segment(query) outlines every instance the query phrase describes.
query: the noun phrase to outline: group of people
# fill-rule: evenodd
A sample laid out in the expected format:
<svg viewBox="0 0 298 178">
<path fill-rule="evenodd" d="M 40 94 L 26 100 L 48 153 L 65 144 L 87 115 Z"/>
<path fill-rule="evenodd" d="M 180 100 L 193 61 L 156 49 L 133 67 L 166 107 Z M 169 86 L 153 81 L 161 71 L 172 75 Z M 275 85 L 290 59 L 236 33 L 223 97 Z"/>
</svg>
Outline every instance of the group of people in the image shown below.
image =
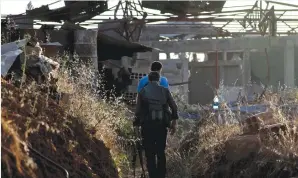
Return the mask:
<svg viewBox="0 0 298 178">
<path fill-rule="evenodd" d="M 172 134 L 175 134 L 178 116 L 177 106 L 169 90 L 169 85 L 167 79 L 161 75 L 162 65 L 160 62 L 156 61 L 151 64 L 151 70 L 149 74 L 140 80 L 137 88 L 138 92 L 134 123 L 133 124 L 136 133 L 141 133 L 142 143 L 145 153 L 147 165 L 147 169 L 149 174 L 149 178 L 166 178 L 166 158 L 165 154 L 166 142 L 168 131 Z"/>
<path fill-rule="evenodd" d="M 178 115 L 177 106 L 169 90 L 169 86 L 168 81 L 165 77 L 161 76 L 162 66 L 160 62 L 156 61 L 151 64 L 150 73 L 139 81 L 137 90 L 138 92 L 136 110 L 133 125 L 136 132 L 141 133 L 142 143 L 145 153 L 149 178 L 165 178 L 166 174 L 166 158 L 165 154 L 166 142 L 168 131 L 173 135 L 176 131 Z M 27 67 L 38 67 L 43 76 L 50 78 L 54 67 L 54 71 L 59 68 L 59 63 L 56 62 L 42 55 L 42 49 L 39 45 L 31 48 L 27 48 L 27 54 L 29 54 L 29 59 L 27 62 Z"/>
</svg>

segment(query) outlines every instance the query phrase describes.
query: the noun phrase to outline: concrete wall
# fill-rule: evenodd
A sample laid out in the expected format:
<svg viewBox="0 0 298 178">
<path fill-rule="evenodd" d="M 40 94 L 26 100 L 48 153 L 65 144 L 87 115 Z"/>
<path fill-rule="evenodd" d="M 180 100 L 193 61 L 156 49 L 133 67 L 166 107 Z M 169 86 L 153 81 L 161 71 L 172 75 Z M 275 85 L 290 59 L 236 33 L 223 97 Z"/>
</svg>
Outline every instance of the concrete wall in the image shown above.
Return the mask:
<svg viewBox="0 0 298 178">
<path fill-rule="evenodd" d="M 215 64 L 214 60 L 216 57 L 215 51 L 222 51 L 224 52 L 219 54 L 219 60 L 223 61 L 219 70 L 219 78 L 223 81 L 224 89 L 222 94 L 227 101 L 235 100 L 242 89 L 245 94 L 262 91 L 257 85 L 250 87 L 247 86 L 251 78 L 252 82 L 267 84 L 277 86 L 280 84 L 285 84 L 289 86 L 293 86 L 298 84 L 298 81 L 294 79 L 298 77 L 298 72 L 294 73 L 298 68 L 298 64 L 295 60 L 298 56 L 297 52 L 298 36 L 276 37 L 253 37 L 226 39 L 214 40 L 192 40 L 170 41 L 158 41 L 158 33 L 168 34 L 163 30 L 156 30 L 153 35 L 147 28 L 141 36 L 141 43 L 152 47 L 161 49 L 163 53 L 169 53 L 174 52 L 178 53 L 191 52 L 213 52 L 213 54 L 208 54 L 208 62 L 199 63 L 194 65 L 190 64 L 191 71 L 189 89 L 189 102 L 192 104 L 200 102 L 202 104 L 206 104 L 211 102 L 214 96 L 215 82 Z M 234 61 L 228 61 L 232 54 L 227 51 L 245 51 L 240 56 L 243 60 L 238 61 L 238 64 L 233 66 Z M 150 61 L 159 60 L 158 53 L 150 53 L 143 56 L 140 53 L 139 58 Z M 264 49 L 268 48 L 270 79 L 269 84 L 267 81 L 267 61 Z M 255 50 L 258 52 L 251 52 Z"/>
<path fill-rule="evenodd" d="M 181 83 L 186 82 L 189 80 L 188 61 L 188 59 L 182 56 L 181 57 L 180 59 L 173 59 L 161 60 L 161 61 L 164 67 L 163 68 L 162 75 L 166 77 L 167 77 L 168 80 L 170 85 L 173 84 Z M 188 84 L 183 84 L 185 85 L 180 85 L 170 86 L 172 92 L 178 93 L 182 95 L 187 96 L 188 94 Z"/>
<path fill-rule="evenodd" d="M 298 69 L 298 47 L 295 45 L 294 52 L 294 67 L 291 62 L 287 67 L 284 62 L 291 59 L 290 53 L 294 51 L 285 51 L 290 49 L 282 45 L 272 47 L 267 50 L 269 62 L 269 67 L 268 66 L 265 50 L 259 50 L 255 52 L 253 51 L 249 52 L 249 58 L 241 64 L 239 68 L 235 68 L 230 66 L 225 66 L 223 64 L 219 64 L 219 66 L 223 65 L 219 70 L 219 78 L 223 81 L 224 89 L 220 89 L 225 92 L 223 95 L 226 101 L 231 101 L 236 99 L 240 90 L 245 91 L 249 96 L 255 92 L 258 93 L 262 92 L 261 84 L 272 86 L 275 90 L 280 86 L 286 85 L 285 79 L 289 76 L 290 79 L 294 69 L 294 78 L 295 86 L 298 86 L 298 72 L 296 72 Z M 215 86 L 215 67 L 206 66 L 207 63 L 198 63 L 195 68 L 192 64 L 191 76 L 190 80 L 196 82 L 189 85 L 190 92 L 189 96 L 191 104 L 197 103 L 206 104 L 211 102 L 214 96 L 212 89 L 214 90 Z M 214 60 L 209 59 L 209 63 L 214 66 L 215 64 Z M 257 85 L 249 85 L 249 82 L 255 83 Z M 268 68 L 269 68 L 269 82 L 267 78 L 268 74 Z M 209 57 L 213 57 L 216 55 L 209 55 Z M 228 61 L 230 64 L 232 61 Z"/>
<path fill-rule="evenodd" d="M 298 47 L 296 44 L 295 51 L 295 86 L 298 86 Z"/>
<path fill-rule="evenodd" d="M 251 76 L 252 76 L 251 80 L 256 83 L 259 84 L 261 83 L 267 85 L 278 86 L 279 84 L 283 85 L 284 83 L 284 49 L 279 47 L 276 47 L 268 49 L 268 51 L 269 67 L 267 63 L 267 58 L 264 50 L 256 52 L 251 52 L 250 56 L 251 68 Z M 269 74 L 270 78 L 269 83 L 267 78 L 268 74 L 268 67 L 269 69 Z"/>
<path fill-rule="evenodd" d="M 199 103 L 202 104 L 207 104 L 211 103 L 213 99 L 216 92 L 216 69 L 215 64 L 213 60 L 204 62 L 196 63 L 191 63 L 191 72 L 190 79 L 191 83 L 189 85 L 189 104 L 195 104 Z M 224 88 L 219 88 L 219 95 L 227 102 L 236 100 L 239 92 L 243 89 L 244 83 L 243 70 L 242 72 L 243 61 L 226 61 L 220 60 L 222 61 L 218 61 L 218 79 L 223 82 Z M 248 76 L 244 76 L 247 78 Z"/>
<path fill-rule="evenodd" d="M 261 84 L 273 86 L 275 88 L 277 88 L 280 84 L 281 86 L 285 84 L 285 78 L 284 74 L 289 71 L 285 71 L 285 67 L 284 56 L 285 50 L 283 46 L 278 47 L 268 48 L 269 70 L 269 75 L 270 77 L 269 84 L 267 79 L 268 67 L 265 51 L 264 50 L 256 52 L 251 52 L 250 56 L 251 70 L 252 81 L 257 83 L 258 84 L 263 83 Z M 295 85 L 298 86 L 298 71 L 298 60 L 298 48 L 296 45 L 295 50 L 295 59 L 294 63 L 295 69 L 294 67 L 295 73 Z"/>
</svg>

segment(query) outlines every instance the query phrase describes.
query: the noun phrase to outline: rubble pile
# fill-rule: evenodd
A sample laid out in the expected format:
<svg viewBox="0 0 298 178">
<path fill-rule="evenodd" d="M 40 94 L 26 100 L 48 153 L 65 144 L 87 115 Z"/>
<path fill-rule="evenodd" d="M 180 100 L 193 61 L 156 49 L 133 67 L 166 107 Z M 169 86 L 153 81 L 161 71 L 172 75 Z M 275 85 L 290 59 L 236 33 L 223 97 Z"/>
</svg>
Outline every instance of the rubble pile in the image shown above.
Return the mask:
<svg viewBox="0 0 298 178">
<path fill-rule="evenodd" d="M 21 90 L 2 80 L 1 82 L 2 106 L 2 148 L 1 152 L 2 158 L 1 160 L 2 166 L 1 176 L 6 177 L 66 177 L 65 171 L 61 167 L 67 170 L 69 177 L 76 177 L 80 178 L 84 177 L 117 178 L 118 174 L 108 148 L 106 148 L 103 142 L 93 137 L 86 131 L 79 118 L 74 118 L 65 114 L 62 108 L 54 101 L 49 98 L 44 94 L 30 91 L 30 88 L 24 88 Z M 40 156 L 35 152 L 27 148 L 33 148 L 43 156 Z M 52 160 L 54 164 L 47 160 Z"/>
<path fill-rule="evenodd" d="M 212 126 L 209 121 L 202 121 L 195 127 L 194 132 L 189 133 L 182 142 L 180 152 L 182 153 L 191 148 L 197 148 L 192 150 L 192 154 L 196 156 L 194 163 L 193 172 L 196 173 L 195 177 L 268 177 L 293 177 L 298 176 L 298 123 L 287 118 L 284 122 L 279 121 L 275 113 L 268 111 L 245 119 L 240 126 L 230 125 Z M 222 137 L 210 141 L 214 137 Z M 235 127 L 239 127 L 239 130 L 234 130 Z"/>
</svg>

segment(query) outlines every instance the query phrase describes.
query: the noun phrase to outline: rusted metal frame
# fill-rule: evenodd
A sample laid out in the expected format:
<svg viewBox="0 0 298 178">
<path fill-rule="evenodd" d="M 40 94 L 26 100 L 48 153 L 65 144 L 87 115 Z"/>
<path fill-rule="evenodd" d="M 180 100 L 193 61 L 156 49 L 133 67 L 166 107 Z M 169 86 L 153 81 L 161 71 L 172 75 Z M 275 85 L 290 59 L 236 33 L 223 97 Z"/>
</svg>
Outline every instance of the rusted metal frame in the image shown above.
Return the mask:
<svg viewBox="0 0 298 178">
<path fill-rule="evenodd" d="M 246 12 L 248 13 L 244 16 L 243 25 L 241 25 L 245 28 L 247 28 L 246 23 L 247 19 L 249 24 L 252 28 L 254 28 L 251 22 L 251 19 L 248 18 L 253 11 L 254 13 L 254 10 L 257 6 L 258 8 L 258 2 L 260 1 L 257 0 L 251 9 Z"/>
<path fill-rule="evenodd" d="M 233 21 L 234 20 L 230 20 L 220 28 L 222 28 L 222 29 Z"/>
<path fill-rule="evenodd" d="M 123 8 L 123 4 L 121 4 L 122 10 L 125 18 L 126 17 L 127 18 L 129 16 L 128 11 L 128 5 L 129 1 L 126 0 L 125 3 L 125 8 Z"/>
<path fill-rule="evenodd" d="M 238 22 L 243 28 L 244 31 L 247 27 L 243 26 L 242 21 L 238 20 L 235 21 Z M 258 32 L 260 31 L 256 28 L 252 26 L 250 26 L 254 29 L 252 30 L 256 30 Z M 234 34 L 239 35 L 237 33 L 229 32 L 230 34 Z"/>
<path fill-rule="evenodd" d="M 125 20 L 123 26 L 124 24 L 124 26 L 125 35 L 122 36 L 128 41 L 129 41 L 129 35 L 130 35 L 128 30 L 129 26 L 128 28 L 128 22 L 126 21 Z M 128 16 L 126 18 L 127 5 L 127 1 L 125 1 L 125 8 L 122 3 L 120 5 L 122 9 L 123 13 L 123 16 L 126 20 Z"/>
<path fill-rule="evenodd" d="M 291 29 L 292 27 L 289 25 L 284 21 L 282 21 L 283 23 Z"/>
<path fill-rule="evenodd" d="M 136 9 L 134 5 L 133 6 L 131 2 L 128 3 L 130 4 L 128 8 L 128 9 L 130 13 L 131 18 L 132 17 L 136 16 L 133 14 L 133 11 L 137 13 L 136 15 L 139 15 L 139 11 Z"/>
<path fill-rule="evenodd" d="M 240 36 L 248 34 L 255 35 L 260 34 L 258 30 L 257 32 L 231 32 L 229 33 L 233 36 Z M 288 32 L 277 32 L 278 35 L 284 35 L 288 34 Z"/>
<path fill-rule="evenodd" d="M 219 29 L 226 32 L 226 30 L 222 29 L 233 21 L 234 20 L 229 20 L 228 22 L 221 27 Z M 220 36 L 223 37 L 225 37 L 225 35 Z M 218 30 L 217 29 L 217 31 L 218 31 Z"/>
<path fill-rule="evenodd" d="M 227 11 L 219 12 L 215 13 L 211 12 L 200 14 L 198 15 L 217 15 L 215 14 L 221 15 L 226 13 L 241 12 L 246 12 L 251 10 L 252 9 L 240 9 L 242 10 Z M 175 16 L 177 15 L 173 15 L 157 14 L 149 12 L 146 13 L 153 15 L 151 16 L 163 16 L 168 17 Z M 274 11 L 278 12 L 289 11 L 296 11 L 294 12 L 298 11 L 298 9 L 277 9 Z M 101 15 L 99 16 L 110 16 L 112 15 L 108 15 L 103 14 Z M 188 17 L 195 17 L 192 15 L 187 15 L 189 16 L 185 16 Z M 259 11 L 259 9 L 255 9 L 253 10 L 251 11 Z"/>
<path fill-rule="evenodd" d="M 113 30 L 119 34 L 119 35 L 125 39 L 126 39 L 126 36 L 124 35 L 123 34 L 119 28 Z"/>
<path fill-rule="evenodd" d="M 296 30 L 298 27 L 297 25 L 297 27 L 293 27 L 293 28 L 289 26 L 291 25 L 287 25 L 292 29 L 289 31 L 295 30 L 296 32 L 295 28 Z"/>
<path fill-rule="evenodd" d="M 138 3 L 140 4 L 138 4 L 133 1 L 129 3 L 133 4 L 132 7 L 137 13 L 137 17 L 139 13 L 141 17 L 142 16 L 143 16 L 142 12 L 143 13 L 143 8 L 140 1 L 138 0 Z M 140 5 L 140 6 L 142 10 L 142 11 L 139 11 L 136 6 L 136 5 Z"/>
<path fill-rule="evenodd" d="M 266 2 L 271 3 L 277 4 L 281 5 L 294 7 L 298 8 L 298 5 L 286 3 L 273 1 L 269 0 L 266 0 Z"/>
<path fill-rule="evenodd" d="M 284 24 L 290 28 L 290 30 L 288 30 L 288 33 L 294 32 L 294 30 L 297 34 L 296 28 L 297 30 L 298 26 L 293 28 L 294 27 L 292 27 L 289 25 L 284 21 L 282 21 Z"/>
<path fill-rule="evenodd" d="M 137 20 L 139 22 L 135 22 L 136 20 L 128 19 L 129 16 L 128 11 L 129 9 L 131 13 L 131 18 L 133 17 L 132 10 L 134 10 L 138 12 L 136 13 L 142 14 L 142 12 L 138 11 L 136 7 L 133 5 L 137 5 L 135 3 L 131 4 L 131 2 L 127 1 L 125 1 L 125 8 L 124 8 L 122 3 L 118 6 L 121 6 L 123 11 L 124 17 L 124 18 L 129 20 L 124 21 L 124 25 L 125 35 L 121 35 L 128 41 L 130 41 L 130 38 L 133 42 L 134 41 L 133 36 L 134 33 L 137 29 L 139 25 L 139 23 L 141 23 L 141 27 L 139 28 L 142 28 L 145 21 L 144 21 L 147 16 L 147 13 L 145 16 L 143 13 L 143 19 L 141 20 Z M 135 25 L 135 27 L 130 32 L 130 27 L 133 25 Z M 133 22 L 133 24 L 129 24 L 132 20 Z M 141 35 L 137 35 L 139 36 Z M 136 37 L 138 38 L 140 37 Z"/>
<path fill-rule="evenodd" d="M 213 19 L 194 19 L 196 20 L 189 19 L 185 19 L 185 21 L 190 21 L 194 22 L 197 21 L 199 22 L 204 21 L 219 22 L 234 21 L 242 21 L 245 19 L 241 18 L 237 19 L 231 18 L 225 18 L 217 19 L 211 18 Z M 84 23 L 80 23 L 80 25 L 88 25 L 99 24 L 114 23 L 116 22 L 127 21 L 123 19 L 118 19 L 114 21 L 96 22 Z M 169 19 L 145 19 L 146 23 L 151 22 L 161 21 L 165 21 Z M 283 22 L 281 21 L 290 22 L 297 22 L 297 19 L 277 19 L 277 21 Z M 38 22 L 34 22 L 33 25 L 45 25 Z M 55 26 L 61 26 L 64 24 L 55 24 Z M 29 24 L 27 23 L 17 23 L 20 24 Z M 140 19 L 136 20 L 139 21 L 143 21 Z M 94 19 L 97 20 L 101 20 L 99 19 Z M 106 19 L 101 19 L 104 20 L 108 20 Z M 190 23 L 189 25 L 191 25 Z"/>
<path fill-rule="evenodd" d="M 134 27 L 132 31 L 130 31 L 130 33 L 128 37 L 129 40 L 130 38 L 133 42 L 135 39 L 133 37 L 134 32 L 137 30 L 138 26 L 138 24 L 130 24 L 130 26 L 134 25 Z M 128 28 L 130 28 L 129 26 Z"/>
<path fill-rule="evenodd" d="M 142 23 L 140 28 L 141 28 L 136 40 L 137 41 L 139 41 L 141 35 L 141 31 L 145 24 L 145 21 L 146 15 L 144 15 L 143 22 L 144 23 Z"/>
<path fill-rule="evenodd" d="M 182 18 L 176 18 L 170 17 L 172 18 L 161 18 L 153 19 L 147 18 L 146 21 L 148 22 L 165 21 L 180 21 L 197 22 L 208 21 L 208 22 L 212 21 L 217 22 L 225 22 L 231 20 L 244 20 L 244 18 L 219 18 L 219 19 L 215 17 L 203 18 L 193 18 L 195 19 L 186 18 L 180 19 Z M 277 21 L 283 21 L 281 20 L 288 21 L 297 21 L 297 19 L 292 19 L 292 18 L 290 19 L 280 19 Z M 111 23 L 112 22 L 96 22 L 92 24 L 94 24 L 109 23 Z M 108 19 L 97 18 L 95 19 L 92 20 L 106 20 Z M 223 17 L 225 16 L 220 16 Z M 120 20 L 122 19 L 117 19 Z M 89 23 L 91 24 L 93 23 Z"/>
<path fill-rule="evenodd" d="M 293 31 L 293 29 L 296 33 L 297 31 L 296 30 L 298 27 L 298 26 L 293 28 L 289 31 Z"/>
<path fill-rule="evenodd" d="M 275 13 L 274 6 L 272 6 L 270 10 L 266 13 L 264 17 L 263 16 L 261 20 L 260 18 L 259 26 L 258 24 L 260 30 L 262 34 L 265 34 L 267 30 L 268 26 L 268 21 L 271 21 L 271 25 L 274 24 L 272 25 L 276 24 L 277 20 L 275 17 Z M 276 34 L 276 32 L 271 32 L 272 35 L 273 33 Z M 262 28 L 262 26 L 264 27 L 266 28 Z"/>
<path fill-rule="evenodd" d="M 137 12 L 134 7 L 130 1 L 127 2 L 129 6 L 128 7 L 130 14 L 131 17 L 135 16 L 133 14 L 133 10 Z"/>
<path fill-rule="evenodd" d="M 277 34 L 277 22 L 275 12 L 273 11 L 270 20 L 269 18 L 270 24 L 270 35 L 272 36 L 276 36 Z"/>
<path fill-rule="evenodd" d="M 143 17 L 140 24 L 133 22 L 134 23 L 130 25 L 135 25 L 133 30 L 131 32 L 129 36 L 129 39 L 132 39 L 132 41 L 138 41 L 138 40 L 140 36 L 141 32 L 140 32 L 136 38 L 135 40 L 133 37 L 133 35 L 138 28 L 143 28 L 143 27 L 145 23 L 145 18 L 148 17 L 144 15 L 144 12 L 139 11 L 136 7 L 137 4 L 134 2 L 130 2 L 130 7 L 138 13 L 136 14 L 140 14 L 144 16 Z M 131 12 L 131 17 L 133 17 L 132 10 Z"/>
<path fill-rule="evenodd" d="M 141 33 L 141 30 L 144 26 L 145 22 L 145 18 L 141 20 L 143 21 L 139 24 L 139 23 L 134 24 L 136 25 L 135 26 L 130 35 L 130 37 L 132 40 L 133 41 L 138 41 L 140 37 Z M 133 36 L 134 32 L 138 29 L 136 28 L 140 28 L 140 30 L 139 34 L 138 34 L 136 39 L 133 39 Z"/>
<path fill-rule="evenodd" d="M 63 0 L 58 0 L 54 2 L 46 5 L 49 5 L 47 6 L 55 4 Z"/>
<path fill-rule="evenodd" d="M 116 9 L 114 11 L 114 19 L 117 19 L 117 13 L 119 9 L 119 7 L 122 2 L 120 0 L 116 6 Z"/>
<path fill-rule="evenodd" d="M 262 5 L 260 8 L 260 21 L 264 15 L 265 17 L 266 15 L 270 10 L 268 10 L 269 6 L 269 3 L 267 2 L 265 3 L 267 4 L 264 12 L 262 9 Z M 261 3 L 260 3 L 261 5 L 263 4 Z M 260 2 L 262 2 L 261 0 Z M 275 9 L 274 8 L 274 10 L 275 10 Z"/>
<path fill-rule="evenodd" d="M 277 20 L 281 18 L 287 11 L 284 11 L 277 19 L 276 17 Z"/>
</svg>

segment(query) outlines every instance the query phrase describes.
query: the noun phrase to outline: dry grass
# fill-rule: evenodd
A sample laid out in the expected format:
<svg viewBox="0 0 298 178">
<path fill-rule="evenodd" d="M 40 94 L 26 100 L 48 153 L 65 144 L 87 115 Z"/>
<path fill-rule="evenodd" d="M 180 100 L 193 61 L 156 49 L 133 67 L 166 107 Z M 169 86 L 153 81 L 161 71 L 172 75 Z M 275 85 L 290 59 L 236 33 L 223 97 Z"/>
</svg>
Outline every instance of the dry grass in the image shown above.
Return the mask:
<svg viewBox="0 0 298 178">
<path fill-rule="evenodd" d="M 118 170 L 121 177 L 129 172 L 129 159 L 125 149 L 127 145 L 131 140 L 133 135 L 132 122 L 130 119 L 129 113 L 127 107 L 119 99 L 111 100 L 107 98 L 100 98 L 96 88 L 100 87 L 100 76 L 98 76 L 89 68 L 74 61 L 71 64 L 73 69 L 69 70 L 64 65 L 59 73 L 58 90 L 61 92 L 70 94 L 70 99 L 65 108 L 66 112 L 76 117 L 83 118 L 82 121 L 87 129 L 94 134 L 95 137 L 104 141 L 105 145 L 109 148 Z M 71 71 L 75 71 L 78 75 L 74 78 Z M 63 59 L 59 59 L 63 64 Z"/>
<path fill-rule="evenodd" d="M 2 112 L 7 109 L 7 115 L 4 119 L 15 122 L 16 130 L 12 132 L 16 135 L 20 135 L 20 139 L 30 144 L 39 151 L 67 169 L 72 177 L 109 177 L 114 178 L 118 176 L 113 167 L 115 166 L 120 167 L 127 164 L 126 154 L 123 154 L 122 146 L 118 143 L 121 137 L 126 138 L 130 133 L 130 124 L 125 116 L 126 108 L 121 103 L 117 102 L 110 103 L 103 99 L 99 99 L 97 95 L 92 88 L 94 76 L 91 70 L 87 67 L 73 63 L 72 69 L 78 72 L 76 77 L 63 65 L 58 75 L 58 89 L 59 91 L 70 95 L 70 100 L 58 106 L 48 93 L 35 83 L 25 83 L 20 90 L 2 80 Z M 40 177 L 59 177 L 64 176 L 61 170 L 55 169 L 56 174 L 50 173 L 54 169 L 52 165 L 47 165 L 46 161 L 38 161 L 38 168 L 34 173 Z M 20 168 L 20 160 L 23 160 L 25 152 L 19 149 L 17 141 L 14 141 L 6 147 L 13 147 L 14 151 L 11 153 L 18 153 L 16 160 L 9 162 L 9 167 L 13 167 Z M 31 173 L 24 169 L 15 170 L 21 175 Z M 2 141 L 5 137 L 7 133 L 9 137 L 11 132 L 5 132 L 2 136 Z M 2 118 L 2 127 L 6 126 L 5 122 Z M 2 167 L 4 171 L 10 169 Z M 5 178 L 9 174 L 3 174 Z M 7 160 L 2 159 L 3 163 Z M 64 61 L 61 57 L 59 60 Z M 8 155 L 5 153 L 4 158 Z"/>
<path fill-rule="evenodd" d="M 206 123 L 197 123 L 193 126 L 192 130 L 180 138 L 179 146 L 175 148 L 169 147 L 167 151 L 168 159 L 168 173 L 170 177 L 178 178 L 179 177 L 191 178 L 194 176 L 204 176 L 205 174 L 215 162 L 219 161 L 218 155 L 223 154 L 223 149 L 224 143 L 228 138 L 241 132 L 239 125 L 219 125 L 211 121 L 206 120 Z M 174 138 L 168 138 L 172 140 Z"/>
<path fill-rule="evenodd" d="M 17 133 L 14 125 L 11 120 L 7 120 L 3 117 L 2 117 L 1 122 L 1 129 L 2 133 L 1 144 L 1 153 L 2 151 L 1 158 L 2 166 L 3 171 L 0 175 L 8 175 L 12 177 L 20 176 L 36 178 L 35 172 L 36 168 L 37 168 L 33 161 L 25 150 L 24 146 L 20 143 L 20 138 Z M 3 110 L 2 111 L 2 116 L 7 113 L 7 111 Z M 15 162 L 15 164 L 12 163 Z"/>
<path fill-rule="evenodd" d="M 201 120 L 196 122 L 191 130 L 185 127 L 184 133 L 168 138 L 172 141 L 174 140 L 175 144 L 170 144 L 167 151 L 168 163 L 168 173 L 169 177 L 178 178 L 183 177 L 187 178 L 208 177 L 285 177 L 298 176 L 298 136 L 297 129 L 298 123 L 297 119 L 289 122 L 290 113 L 279 107 L 280 98 L 277 94 L 267 93 L 265 97 L 261 102 L 271 105 L 269 111 L 273 112 L 273 117 L 271 122 L 284 123 L 288 129 L 284 132 L 267 132 L 263 134 L 253 136 L 241 136 L 244 129 L 242 125 L 238 124 L 226 124 L 224 125 L 215 123 L 212 114 L 205 114 Z M 235 161 L 227 159 L 231 156 L 226 154 L 231 152 L 227 146 L 228 141 L 236 138 L 243 140 L 239 143 L 246 145 L 247 149 L 244 150 L 243 154 L 241 154 L 240 148 L 234 147 L 240 151 L 240 156 L 234 155 Z M 250 149 L 251 143 L 247 139 L 257 138 L 254 140 L 260 140 L 261 144 L 258 150 Z M 297 96 L 290 91 L 284 92 L 284 96 L 292 96 L 286 99 L 285 102 L 292 103 L 296 100 L 293 96 Z M 227 120 L 238 120 L 235 115 L 229 111 L 223 114 Z M 185 120 L 179 123 L 190 122 Z M 247 155 L 245 150 L 249 151 Z M 190 106 L 192 109 L 194 106 Z"/>
<path fill-rule="evenodd" d="M 62 151 L 51 139 L 58 137 L 63 137 L 67 135 L 72 135 L 71 139 L 67 141 L 67 152 L 72 154 L 71 160 L 77 164 L 68 164 L 70 169 L 75 168 L 79 169 L 82 163 L 93 170 L 95 165 L 88 163 L 94 156 L 95 149 L 89 158 L 80 152 L 88 152 L 99 143 L 93 144 L 83 141 L 95 138 L 102 140 L 107 148 L 108 147 L 118 171 L 120 177 L 126 177 L 131 170 L 130 163 L 130 145 L 133 140 L 132 124 L 128 110 L 125 105 L 118 100 L 108 100 L 104 98 L 100 98 L 95 88 L 100 86 L 100 77 L 96 76 L 91 69 L 75 61 L 71 63 L 71 70 L 66 66 L 67 56 L 58 58 L 61 64 L 61 68 L 58 75 L 58 91 L 69 95 L 69 100 L 58 107 L 50 100 L 49 95 L 41 92 L 34 84 L 25 86 L 18 97 L 21 103 L 26 103 L 12 114 L 25 115 L 26 119 L 22 120 L 26 127 L 21 127 L 19 123 L 15 125 L 22 131 L 9 131 L 11 122 L 7 119 L 2 121 L 2 132 L 14 140 L 8 147 L 12 146 L 14 151 L 13 155 L 17 158 L 15 162 L 15 170 L 19 173 L 35 174 L 34 169 L 27 170 L 22 163 L 26 156 L 25 152 L 21 150 L 15 138 L 19 134 L 21 140 L 32 142 L 41 132 L 42 124 L 54 133 L 45 136 L 47 143 L 53 143 L 50 150 Z M 180 120 L 178 125 L 179 129 L 175 135 L 168 138 L 167 157 L 168 177 L 177 178 L 218 177 L 246 177 L 254 177 L 278 176 L 283 175 L 285 167 L 288 171 L 287 175 L 294 176 L 298 173 L 293 160 L 297 159 L 298 149 L 297 132 L 294 128 L 292 132 L 283 133 L 279 135 L 269 135 L 267 141 L 262 141 L 262 151 L 248 158 L 242 158 L 236 162 L 227 161 L 226 156 L 226 141 L 242 134 L 243 127 L 238 124 L 231 124 L 221 125 L 214 123 L 214 116 L 209 113 L 205 114 L 200 121 L 186 120 Z M 275 106 L 279 101 L 276 95 L 267 96 L 262 102 L 272 104 L 271 110 L 277 121 L 285 123 L 288 117 L 280 108 Z M 177 103 L 183 111 L 199 113 L 202 108 L 198 106 L 188 106 L 183 100 Z M 225 115 L 226 119 L 232 121 L 238 120 L 235 114 L 229 111 Z M 54 114 L 55 122 L 44 113 L 53 112 L 53 108 L 57 109 Z M 105 175 L 109 174 L 110 168 L 102 166 L 101 170 Z M 87 177 L 96 177 L 94 171 L 88 171 Z M 7 156 L 1 160 L 7 162 Z M 295 101 L 295 99 L 289 99 L 286 101 Z M 298 124 L 297 118 L 293 123 Z M 30 107 L 28 111 L 23 108 Z M 12 120 L 18 118 L 14 115 Z M 31 115 L 26 115 L 30 110 Z M 96 158 L 97 162 L 102 158 Z M 295 98 L 293 93 L 290 97 Z M 75 130 L 74 127 L 81 127 Z M 2 135 L 2 143 L 4 138 Z M 56 154 L 48 154 L 52 156 Z"/>
</svg>

